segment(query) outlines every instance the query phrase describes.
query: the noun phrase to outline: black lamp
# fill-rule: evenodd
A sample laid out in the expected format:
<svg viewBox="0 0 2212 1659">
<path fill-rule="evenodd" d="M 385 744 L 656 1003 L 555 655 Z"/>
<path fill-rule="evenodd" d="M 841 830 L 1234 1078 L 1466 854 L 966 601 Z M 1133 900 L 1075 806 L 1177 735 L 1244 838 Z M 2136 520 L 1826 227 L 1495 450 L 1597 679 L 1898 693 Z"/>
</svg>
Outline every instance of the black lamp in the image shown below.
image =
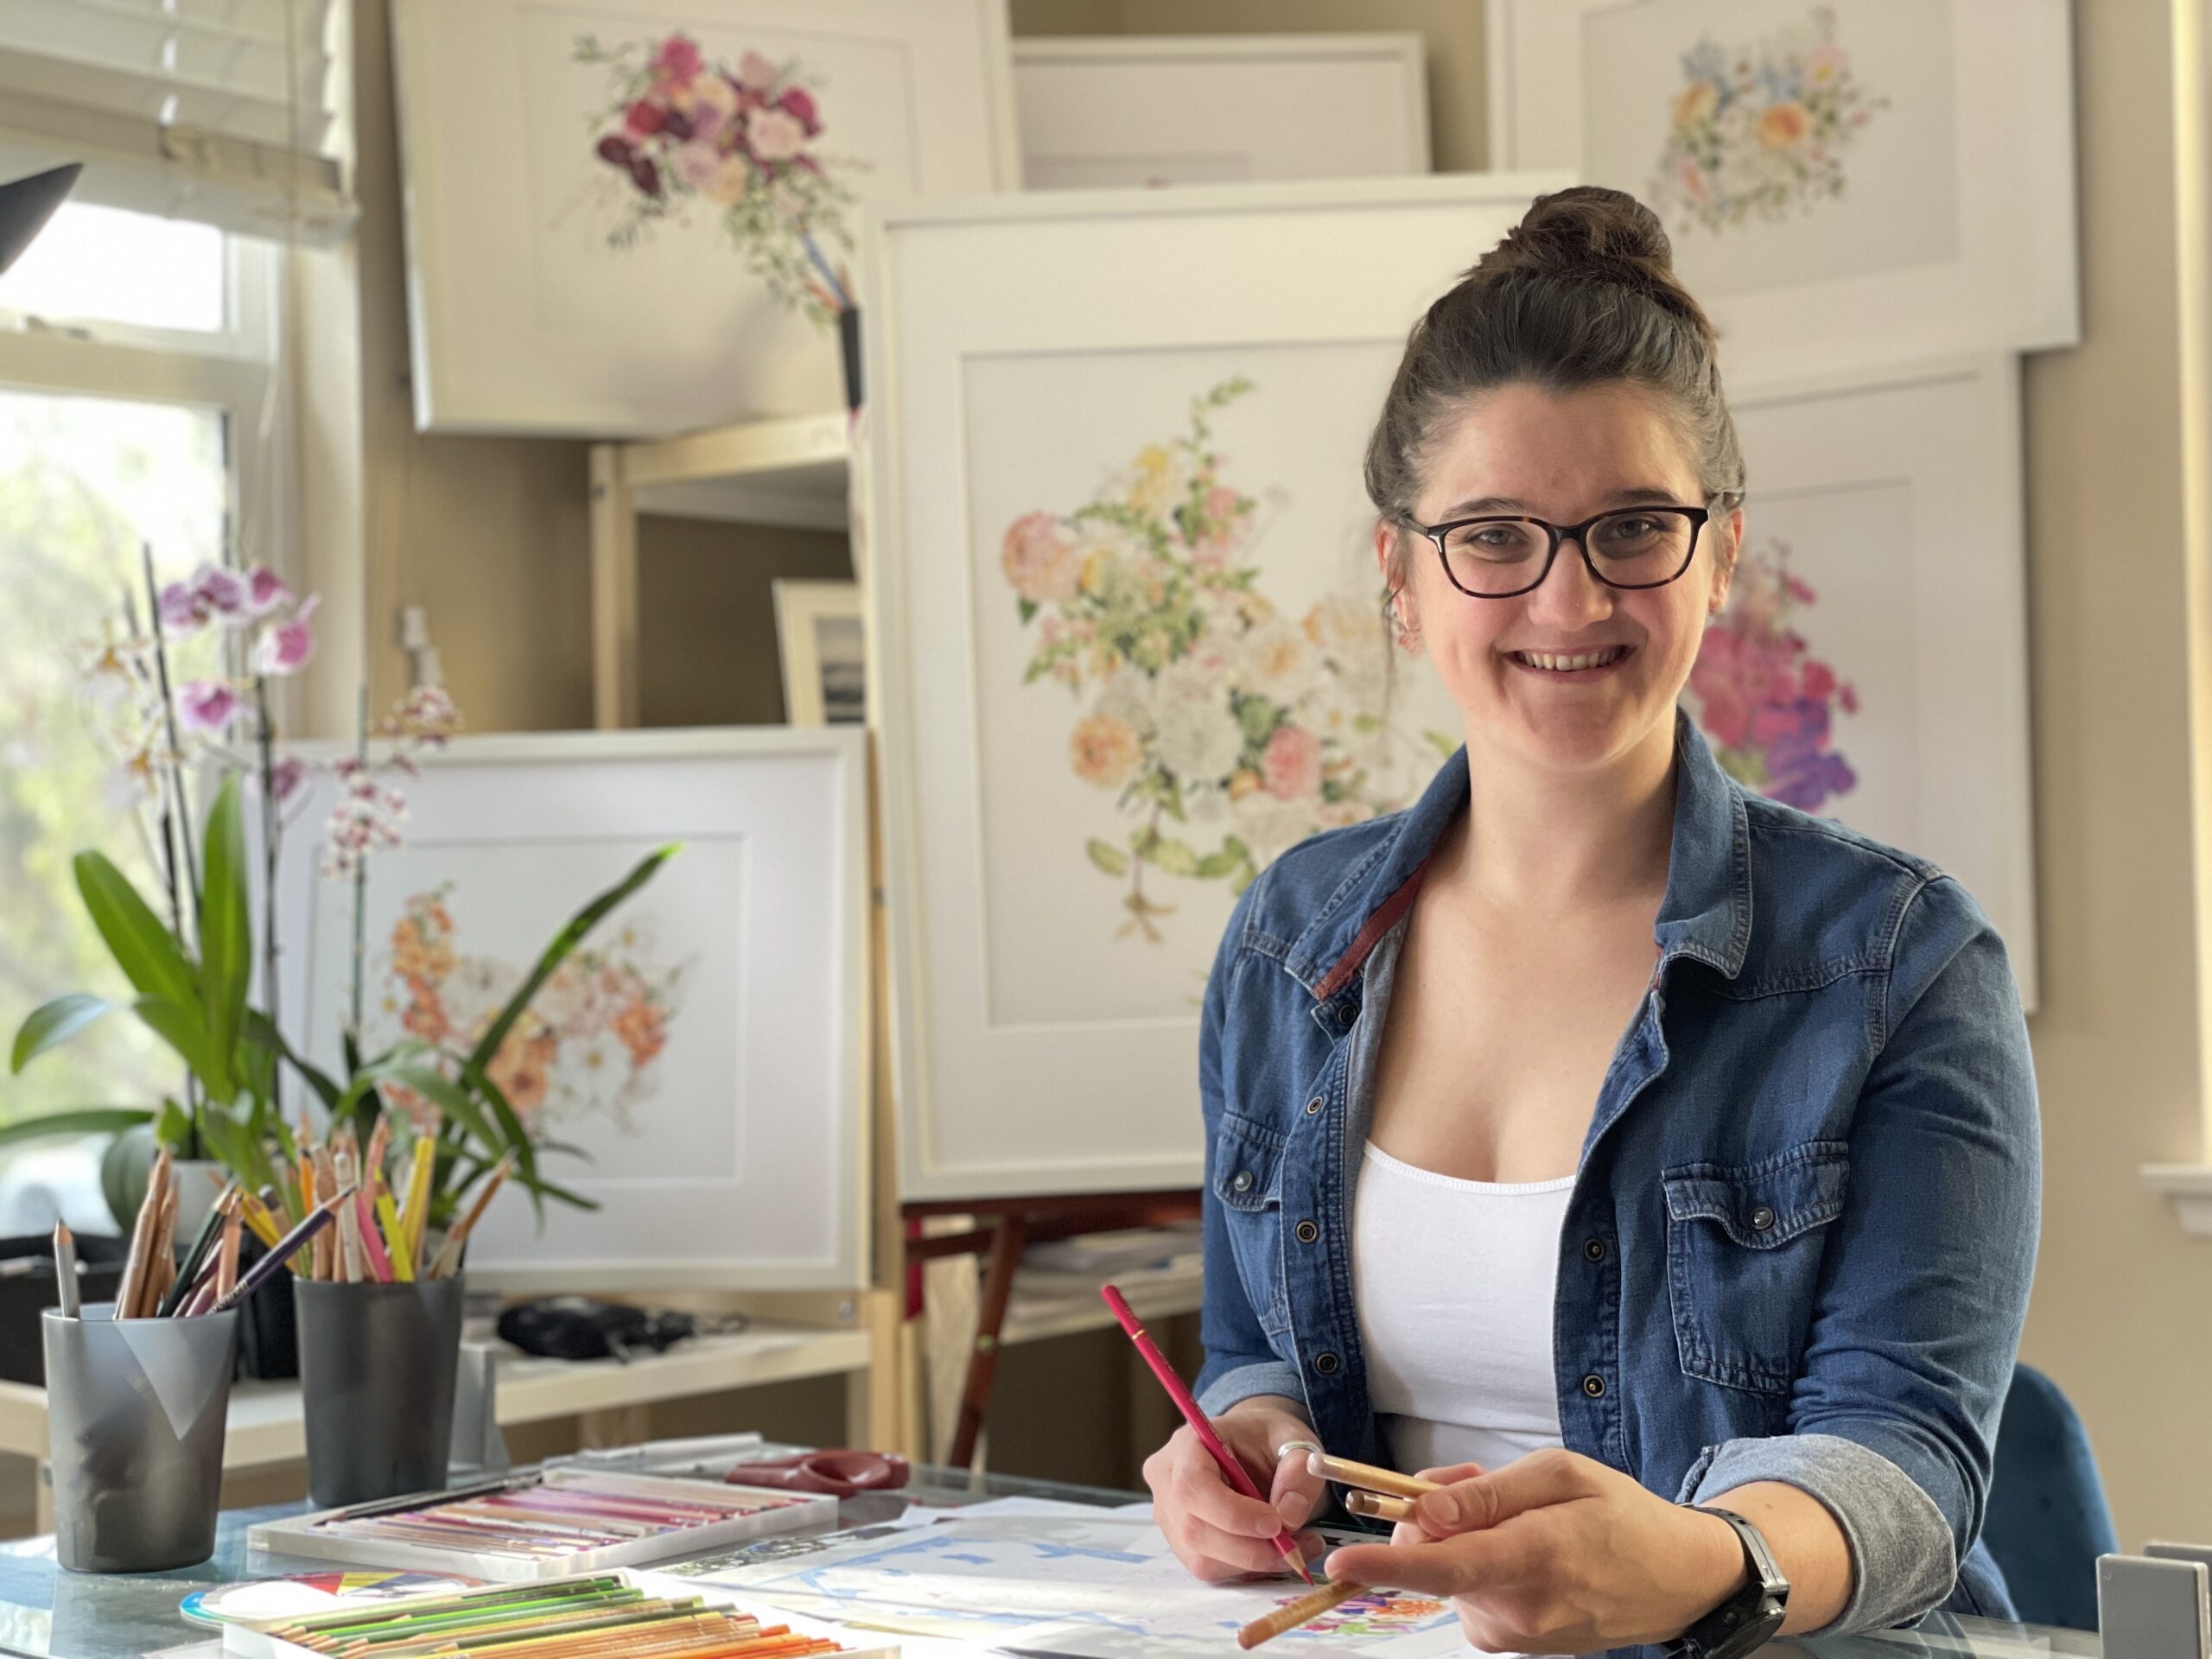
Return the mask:
<svg viewBox="0 0 2212 1659">
<path fill-rule="evenodd" d="M 82 169 L 80 163 L 70 163 L 0 185 L 0 274 L 10 267 L 29 246 L 72 189 Z"/>
</svg>

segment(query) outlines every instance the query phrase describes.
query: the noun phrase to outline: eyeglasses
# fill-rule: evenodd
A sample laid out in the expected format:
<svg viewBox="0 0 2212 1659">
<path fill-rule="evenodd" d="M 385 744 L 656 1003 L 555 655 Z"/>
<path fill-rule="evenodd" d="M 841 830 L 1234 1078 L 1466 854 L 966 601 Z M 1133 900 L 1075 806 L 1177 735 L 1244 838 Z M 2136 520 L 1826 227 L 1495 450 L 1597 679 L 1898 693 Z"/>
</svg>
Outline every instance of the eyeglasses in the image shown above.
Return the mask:
<svg viewBox="0 0 2212 1659">
<path fill-rule="evenodd" d="M 1494 516 L 1450 521 L 1433 526 L 1408 522 L 1435 544 L 1447 577 L 1461 592 L 1475 597 L 1505 598 L 1532 592 L 1545 581 L 1563 541 L 1574 540 L 1591 574 L 1604 585 L 1622 589 L 1649 589 L 1669 584 L 1685 574 L 1694 556 L 1700 532 L 1712 515 L 1707 508 L 1667 505 L 1616 509 L 1567 527 L 1523 516 Z"/>
</svg>

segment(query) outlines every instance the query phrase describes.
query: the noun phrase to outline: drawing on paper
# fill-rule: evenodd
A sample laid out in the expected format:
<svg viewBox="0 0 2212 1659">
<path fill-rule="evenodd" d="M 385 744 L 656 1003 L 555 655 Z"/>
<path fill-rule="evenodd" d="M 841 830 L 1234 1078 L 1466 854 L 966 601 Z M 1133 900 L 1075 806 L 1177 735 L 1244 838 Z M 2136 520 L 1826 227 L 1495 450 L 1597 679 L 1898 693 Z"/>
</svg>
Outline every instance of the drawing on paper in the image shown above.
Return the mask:
<svg viewBox="0 0 2212 1659">
<path fill-rule="evenodd" d="M 719 215 L 722 230 L 777 300 L 825 323 L 853 304 L 849 281 L 823 253 L 823 243 L 849 256 L 852 241 L 843 217 L 855 199 L 837 175 L 858 163 L 826 156 L 817 144 L 825 130 L 819 84 L 795 60 L 779 64 L 756 50 L 744 52 L 734 67 L 708 60 L 697 41 L 679 32 L 658 41 L 604 46 L 588 33 L 575 39 L 575 60 L 607 68 L 608 103 L 593 127 L 593 153 L 630 186 L 607 238 L 613 247 L 629 248 L 662 221 L 702 205 Z"/>
<path fill-rule="evenodd" d="M 1738 559 L 1727 606 L 1706 631 L 1687 686 L 1699 725 L 1711 741 L 1720 766 L 1742 784 L 1789 805 L 1813 812 L 1857 788 L 1859 778 L 1843 755 L 1830 747 L 1836 712 L 1857 715 L 1859 705 L 1856 689 L 1813 652 L 1792 617 L 1818 602 L 1815 591 L 1789 570 L 1789 547 L 1777 540 Z"/>
<path fill-rule="evenodd" d="M 1357 822 L 1406 805 L 1427 775 L 1409 764 L 1419 751 L 1427 769 L 1457 747 L 1447 734 L 1402 730 L 1396 666 L 1378 594 L 1338 589 L 1292 616 L 1269 600 L 1255 550 L 1266 529 L 1261 502 L 1229 482 L 1211 421 L 1255 389 L 1238 375 L 1191 399 L 1187 431 L 1143 448 L 1086 501 L 1070 511 L 1033 510 L 1013 520 L 1000 538 L 1000 569 L 1035 641 L 1022 681 L 1064 687 L 1079 709 L 1068 735 L 1067 762 L 1077 777 L 1111 800 L 1116 832 L 1089 836 L 1083 852 L 1097 872 L 1127 885 L 1119 937 L 1163 942 L 1159 921 L 1176 910 L 1145 887 L 1147 871 L 1174 880 L 1222 883 L 1238 894 L 1274 855 L 1318 830 Z"/>
<path fill-rule="evenodd" d="M 1838 42 L 1834 10 L 1820 6 L 1807 20 L 1731 52 L 1707 34 L 1680 58 L 1684 86 L 1673 99 L 1670 126 L 1648 188 L 1647 197 L 1670 225 L 1718 232 L 1756 220 L 1772 223 L 1844 195 L 1847 187 L 1846 163 L 1861 130 L 1889 101 L 1862 88 L 1846 48 Z"/>
</svg>

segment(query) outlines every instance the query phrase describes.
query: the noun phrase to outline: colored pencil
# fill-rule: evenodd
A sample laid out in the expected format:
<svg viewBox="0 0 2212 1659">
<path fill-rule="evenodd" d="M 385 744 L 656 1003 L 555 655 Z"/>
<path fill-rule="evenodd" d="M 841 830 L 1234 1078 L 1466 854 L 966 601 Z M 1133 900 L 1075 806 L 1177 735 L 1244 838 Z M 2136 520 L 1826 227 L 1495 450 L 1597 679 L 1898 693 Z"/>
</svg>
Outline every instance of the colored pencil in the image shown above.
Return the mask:
<svg viewBox="0 0 2212 1659">
<path fill-rule="evenodd" d="M 358 1238 L 358 1247 L 370 1277 L 380 1283 L 394 1282 L 395 1269 L 380 1237 L 367 1190 L 357 1187 L 353 1198 L 353 1232 Z"/>
<path fill-rule="evenodd" d="M 58 1308 L 63 1317 L 73 1319 L 80 1317 L 80 1294 L 78 1269 L 78 1261 L 72 1233 L 64 1223 L 57 1222 L 53 1236 L 56 1266 Z"/>
<path fill-rule="evenodd" d="M 131 1242 L 114 1305 L 113 1318 L 120 1319 L 136 1317 L 149 1281 L 153 1235 L 157 1226 L 162 1192 L 166 1189 L 172 1155 L 166 1146 L 160 1150 L 149 1174 L 147 1192 L 134 1226 Z"/>
<path fill-rule="evenodd" d="M 264 1246 L 273 1246 L 283 1235 L 267 1201 L 263 1198 L 249 1192 L 240 1192 L 240 1206 L 246 1224 Z"/>
<path fill-rule="evenodd" d="M 503 1157 L 489 1175 L 461 1220 L 451 1230 L 437 1258 L 424 1276 L 434 1279 L 447 1276 L 458 1270 L 462 1252 L 469 1235 L 508 1175 L 512 1159 Z"/>
<path fill-rule="evenodd" d="M 276 1273 L 293 1254 L 321 1235 L 334 1217 L 342 1203 L 351 1198 L 351 1192 L 319 1205 L 306 1218 L 239 1279 L 230 1294 L 215 1301 L 213 1311 L 226 1311 L 237 1306 Z"/>
<path fill-rule="evenodd" d="M 207 1214 L 200 1230 L 176 1271 L 175 1281 L 157 1307 L 157 1316 L 171 1317 L 188 1299 L 201 1268 L 219 1236 L 230 1194 L 234 1189 L 227 1187 Z"/>
<path fill-rule="evenodd" d="M 1368 1586 L 1352 1583 L 1330 1584 L 1303 1598 L 1239 1629 L 1236 1638 L 1239 1648 L 1247 1650 L 1302 1626 L 1344 1602 L 1366 1592 Z"/>
<path fill-rule="evenodd" d="M 374 1202 L 386 1249 L 388 1259 L 394 1279 L 401 1282 L 413 1282 L 416 1277 L 409 1252 L 404 1249 L 404 1234 L 391 1193 L 388 1190 L 379 1192 Z"/>
<path fill-rule="evenodd" d="M 1387 1496 L 1370 1491 L 1355 1490 L 1347 1493 L 1344 1499 L 1344 1505 L 1348 1513 L 1357 1516 L 1396 1522 L 1413 1520 L 1415 1513 L 1414 1499 Z"/>
<path fill-rule="evenodd" d="M 225 1222 L 214 1283 L 214 1300 L 219 1302 L 235 1289 L 238 1278 L 238 1266 L 241 1243 L 242 1217 L 234 1209 Z"/>
<path fill-rule="evenodd" d="M 405 1243 L 411 1267 L 420 1276 L 423 1268 L 422 1249 L 427 1229 L 431 1186 L 434 1177 L 436 1144 L 434 1137 L 425 1135 L 418 1136 L 410 1170 L 408 1189 L 401 1211 L 402 1224 L 407 1234 Z"/>
<path fill-rule="evenodd" d="M 1437 1484 L 1372 1465 L 1335 1457 L 1317 1451 L 1308 1454 L 1308 1472 L 1319 1478 L 1357 1489 L 1411 1500 L 1441 1488 Z"/>
<path fill-rule="evenodd" d="M 1110 1283 L 1101 1287 L 1101 1295 L 1199 1440 L 1237 1491 L 1260 1503 L 1268 1501 L 1243 1466 L 1223 1442 L 1192 1395 L 1139 1322 L 1133 1310 L 1117 1288 Z M 1280 1527 L 1272 1542 L 1306 1583 L 1313 1582 L 1304 1563 L 1302 1551 L 1290 1529 Z"/>
</svg>

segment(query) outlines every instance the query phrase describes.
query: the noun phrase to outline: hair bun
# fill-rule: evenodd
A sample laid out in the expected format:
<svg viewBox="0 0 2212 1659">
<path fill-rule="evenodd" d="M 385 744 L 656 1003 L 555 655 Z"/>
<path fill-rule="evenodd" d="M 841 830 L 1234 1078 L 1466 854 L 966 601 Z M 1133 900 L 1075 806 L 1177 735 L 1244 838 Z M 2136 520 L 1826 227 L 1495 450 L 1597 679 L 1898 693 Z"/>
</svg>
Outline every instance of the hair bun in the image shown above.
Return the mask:
<svg viewBox="0 0 2212 1659">
<path fill-rule="evenodd" d="M 1711 323 L 1674 274 L 1670 241 L 1657 215 L 1627 192 L 1596 186 L 1577 186 L 1536 198 L 1518 225 L 1480 259 L 1469 275 L 1480 285 L 1520 272 L 1568 282 L 1615 286 L 1639 293 L 1696 325 L 1710 339 Z"/>
</svg>

